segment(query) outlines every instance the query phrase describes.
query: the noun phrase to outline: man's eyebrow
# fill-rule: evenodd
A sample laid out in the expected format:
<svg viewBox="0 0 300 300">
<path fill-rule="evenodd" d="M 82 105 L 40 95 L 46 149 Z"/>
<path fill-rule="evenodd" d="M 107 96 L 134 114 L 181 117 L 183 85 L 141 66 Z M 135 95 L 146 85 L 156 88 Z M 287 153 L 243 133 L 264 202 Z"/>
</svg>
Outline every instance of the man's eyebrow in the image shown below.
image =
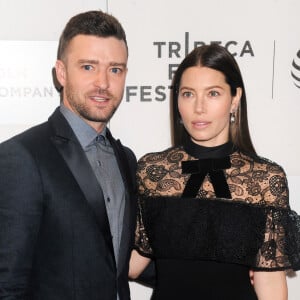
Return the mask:
<svg viewBox="0 0 300 300">
<path fill-rule="evenodd" d="M 98 60 L 88 59 L 80 59 L 79 58 L 78 63 L 84 63 L 95 64 L 99 64 L 99 61 Z"/>
<path fill-rule="evenodd" d="M 116 62 L 112 62 L 108 65 L 113 66 L 120 66 L 126 68 L 127 64 L 126 63 Z"/>
<path fill-rule="evenodd" d="M 78 62 L 80 64 L 95 64 L 95 65 L 99 64 L 99 61 L 98 60 L 90 59 L 79 59 Z M 127 66 L 127 64 L 123 62 L 114 62 L 114 61 L 109 63 L 109 66 L 116 66 L 116 67 L 118 66 L 126 68 Z"/>
</svg>

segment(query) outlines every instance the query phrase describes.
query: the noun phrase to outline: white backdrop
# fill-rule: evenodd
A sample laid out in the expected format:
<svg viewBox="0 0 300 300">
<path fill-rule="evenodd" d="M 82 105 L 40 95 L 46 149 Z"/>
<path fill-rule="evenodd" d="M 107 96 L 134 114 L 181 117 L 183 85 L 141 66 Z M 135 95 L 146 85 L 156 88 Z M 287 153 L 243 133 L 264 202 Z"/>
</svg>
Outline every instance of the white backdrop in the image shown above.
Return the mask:
<svg viewBox="0 0 300 300">
<path fill-rule="evenodd" d="M 298 137 L 300 102 L 300 29 L 299 22 L 300 0 L 256 0 L 250 1 L 230 0 L 224 1 L 212 0 L 208 1 L 188 0 L 182 2 L 171 0 L 157 1 L 135 0 L 71 0 L 43 0 L 0 0 L 0 142 L 11 136 L 47 119 L 59 102 L 59 97 L 52 83 L 51 70 L 55 62 L 57 42 L 62 29 L 69 18 L 76 13 L 90 9 L 102 9 L 111 13 L 119 19 L 126 30 L 129 47 L 129 70 L 123 102 L 110 124 L 113 134 L 133 149 L 138 157 L 147 152 L 159 150 L 170 146 L 169 122 L 169 93 L 170 77 L 176 66 L 193 47 L 204 43 L 219 42 L 235 55 L 243 74 L 247 91 L 250 128 L 254 143 L 259 154 L 277 162 L 285 168 L 289 181 L 291 206 L 300 214 L 300 164 L 299 160 L 300 144 Z M 133 300 L 150 299 L 151 289 L 132 283 L 131 287 Z M 294 278 L 288 278 L 290 300 L 300 299 L 299 283 L 299 271 Z"/>
</svg>

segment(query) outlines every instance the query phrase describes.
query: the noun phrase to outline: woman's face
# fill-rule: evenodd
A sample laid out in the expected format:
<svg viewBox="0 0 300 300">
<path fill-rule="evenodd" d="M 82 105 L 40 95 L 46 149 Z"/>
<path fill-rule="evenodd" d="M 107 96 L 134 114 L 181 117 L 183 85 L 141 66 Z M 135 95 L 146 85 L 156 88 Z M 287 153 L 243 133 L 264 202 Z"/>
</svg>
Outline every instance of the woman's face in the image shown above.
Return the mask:
<svg viewBox="0 0 300 300">
<path fill-rule="evenodd" d="M 179 88 L 178 107 L 184 126 L 194 142 L 200 145 L 210 147 L 217 146 L 225 143 L 229 140 L 230 113 L 236 111 L 239 104 L 240 98 L 242 93 L 241 88 L 237 88 L 236 96 L 231 95 L 230 87 L 226 82 L 223 73 L 207 67 L 198 66 L 194 66 L 188 68 L 183 72 Z"/>
</svg>

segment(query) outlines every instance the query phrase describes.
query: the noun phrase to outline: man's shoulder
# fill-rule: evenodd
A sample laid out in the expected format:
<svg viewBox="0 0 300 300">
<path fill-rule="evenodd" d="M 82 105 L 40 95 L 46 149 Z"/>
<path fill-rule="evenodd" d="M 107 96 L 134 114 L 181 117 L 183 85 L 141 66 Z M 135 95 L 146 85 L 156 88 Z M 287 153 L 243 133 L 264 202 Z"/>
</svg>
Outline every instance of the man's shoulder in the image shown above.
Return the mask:
<svg viewBox="0 0 300 300">
<path fill-rule="evenodd" d="M 0 144 L 0 147 L 5 144 L 25 144 L 29 143 L 36 144 L 44 142 L 45 140 L 49 138 L 53 129 L 50 123 L 55 123 L 59 114 L 58 110 L 57 110 L 50 116 L 49 120 L 31 127 L 27 129 L 22 132 L 15 135 L 4 141 Z"/>
<path fill-rule="evenodd" d="M 127 154 L 128 155 L 132 157 L 135 157 L 135 155 L 132 149 L 127 146 L 126 146 L 122 144 L 121 144 L 124 150 Z"/>
<path fill-rule="evenodd" d="M 126 155 L 129 160 L 137 162 L 136 161 L 136 157 L 132 149 L 125 145 L 118 139 L 114 138 L 112 134 L 109 129 L 107 129 L 106 134 L 106 135 L 110 142 L 111 143 L 116 147 L 118 147 L 122 149 L 122 151 L 124 151 Z"/>
<path fill-rule="evenodd" d="M 17 166 L 18 169 L 31 168 L 38 153 L 43 154 L 46 148 L 49 148 L 49 144 L 47 144 L 46 134 L 47 130 L 47 122 L 28 129 L 20 134 L 16 135 L 5 141 L 0 144 L 0 162 L 1 168 L 5 170 L 6 168 L 13 169 L 13 166 Z"/>
<path fill-rule="evenodd" d="M 135 170 L 136 170 L 137 160 L 136 156 L 132 149 L 127 146 L 125 146 L 120 142 L 121 147 L 122 147 L 124 152 L 126 156 L 126 159 L 128 163 L 130 169 Z"/>
<path fill-rule="evenodd" d="M 46 134 L 48 130 L 49 132 L 49 127 L 48 122 L 44 122 L 44 123 L 34 126 L 4 141 L 0 144 L 0 146 L 7 144 L 22 143 L 32 142 L 36 143 L 40 141 L 40 139 L 46 138 Z"/>
</svg>

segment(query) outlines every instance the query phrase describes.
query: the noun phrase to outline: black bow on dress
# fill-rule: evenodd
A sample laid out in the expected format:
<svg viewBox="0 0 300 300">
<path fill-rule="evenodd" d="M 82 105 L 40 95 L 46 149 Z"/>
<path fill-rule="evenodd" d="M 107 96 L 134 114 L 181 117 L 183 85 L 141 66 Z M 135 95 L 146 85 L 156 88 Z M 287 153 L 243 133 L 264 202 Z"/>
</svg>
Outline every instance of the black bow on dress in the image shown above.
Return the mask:
<svg viewBox="0 0 300 300">
<path fill-rule="evenodd" d="M 197 194 L 203 182 L 206 175 L 210 177 L 217 198 L 227 198 L 231 199 L 231 194 L 224 173 L 224 169 L 229 169 L 231 166 L 230 156 L 227 156 L 222 158 L 207 159 L 203 159 L 187 161 L 182 161 L 182 173 L 191 174 L 189 179 L 183 192 L 183 197 L 196 197 Z"/>
</svg>

